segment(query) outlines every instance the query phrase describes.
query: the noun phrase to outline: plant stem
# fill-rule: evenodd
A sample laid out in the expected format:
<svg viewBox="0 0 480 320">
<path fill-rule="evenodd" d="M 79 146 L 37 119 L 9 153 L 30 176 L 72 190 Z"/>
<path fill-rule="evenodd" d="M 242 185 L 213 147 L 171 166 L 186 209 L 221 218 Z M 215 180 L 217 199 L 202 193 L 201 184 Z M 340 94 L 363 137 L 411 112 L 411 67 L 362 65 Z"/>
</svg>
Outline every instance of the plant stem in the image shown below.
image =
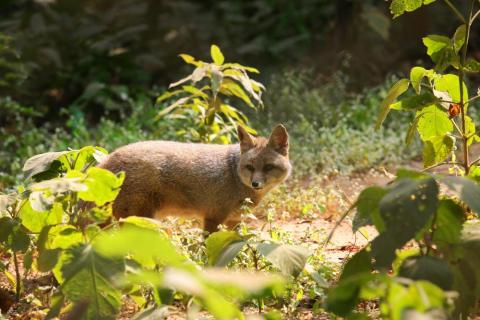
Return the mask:
<svg viewBox="0 0 480 320">
<path fill-rule="evenodd" d="M 464 89 L 463 85 L 464 81 L 464 69 L 468 47 L 473 9 L 475 0 L 471 0 L 470 5 L 470 9 L 467 22 L 466 23 L 466 30 L 464 44 L 462 50 L 462 54 L 460 63 L 459 74 L 460 101 L 461 113 L 462 128 L 463 148 L 464 159 L 463 160 L 463 164 L 465 172 L 465 175 L 468 175 L 470 166 L 469 159 L 468 138 L 466 134 L 466 106 L 464 94 Z"/>
<path fill-rule="evenodd" d="M 459 162 L 442 162 L 428 167 L 421 170 L 421 172 L 425 172 L 436 167 L 438 167 L 444 165 L 463 165 L 463 163 Z"/>
<path fill-rule="evenodd" d="M 465 19 L 458 9 L 448 0 L 444 0 L 444 1 L 450 8 L 460 20 L 464 23 L 466 23 L 465 20 Z"/>
<path fill-rule="evenodd" d="M 18 302 L 20 299 L 21 289 L 22 283 L 21 283 L 22 281 L 20 273 L 18 261 L 17 256 L 15 250 L 13 253 L 13 258 L 16 276 L 16 301 Z"/>
</svg>

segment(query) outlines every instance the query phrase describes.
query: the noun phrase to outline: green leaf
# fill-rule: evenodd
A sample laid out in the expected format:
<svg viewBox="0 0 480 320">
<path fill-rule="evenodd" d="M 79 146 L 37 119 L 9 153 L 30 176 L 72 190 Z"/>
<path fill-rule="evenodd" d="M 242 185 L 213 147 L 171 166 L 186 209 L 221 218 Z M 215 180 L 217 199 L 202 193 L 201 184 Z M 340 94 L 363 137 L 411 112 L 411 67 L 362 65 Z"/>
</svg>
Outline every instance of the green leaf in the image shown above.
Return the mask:
<svg viewBox="0 0 480 320">
<path fill-rule="evenodd" d="M 438 258 L 429 256 L 417 256 L 413 257 L 410 257 L 405 260 L 401 266 L 399 272 L 399 276 L 415 280 L 426 280 L 436 285 L 446 291 L 451 290 L 454 282 L 454 275 L 447 262 Z"/>
<path fill-rule="evenodd" d="M 240 86 L 236 83 L 232 81 L 224 81 L 220 89 L 220 92 L 227 95 L 232 95 L 237 97 L 241 99 L 249 106 L 253 108 L 254 108 L 254 106 L 250 99 L 241 86 Z"/>
<path fill-rule="evenodd" d="M 304 267 L 309 254 L 308 250 L 300 246 L 286 245 L 271 243 L 261 243 L 257 245 L 257 249 L 261 254 L 284 274 L 287 275 L 291 275 L 295 277 L 302 271 Z"/>
<path fill-rule="evenodd" d="M 442 199 L 439 203 L 437 214 L 435 229 L 432 241 L 440 248 L 444 248 L 447 246 L 454 245 L 459 242 L 465 218 L 463 208 L 451 199 Z"/>
<path fill-rule="evenodd" d="M 480 71 L 480 62 L 472 58 L 469 58 L 466 62 L 464 68 L 465 71 L 468 72 L 475 73 L 479 73 Z"/>
<path fill-rule="evenodd" d="M 41 173 L 48 171 L 51 167 L 53 162 L 54 162 L 63 155 L 68 153 L 68 151 L 63 151 L 61 152 L 49 152 L 41 154 L 36 155 L 30 158 L 26 161 L 24 165 L 23 170 L 26 176 L 26 179 L 29 179 Z"/>
<path fill-rule="evenodd" d="M 217 65 L 222 65 L 224 61 L 224 57 L 219 47 L 215 45 L 212 45 L 211 48 L 211 55 L 213 62 Z"/>
<path fill-rule="evenodd" d="M 427 53 L 432 59 L 432 61 L 436 63 L 436 70 L 441 71 L 445 70 L 452 62 L 454 62 L 456 56 L 453 47 L 452 40 L 448 37 L 437 35 L 430 35 L 424 38 L 423 37 L 423 42 L 427 49 Z"/>
<path fill-rule="evenodd" d="M 453 102 L 459 103 L 460 99 L 459 76 L 452 74 L 445 74 L 436 79 L 434 86 L 436 90 L 446 92 L 449 94 Z M 468 89 L 465 83 L 463 83 L 464 101 L 468 101 Z"/>
<path fill-rule="evenodd" d="M 465 42 L 466 30 L 466 25 L 464 24 L 460 26 L 459 26 L 456 31 L 453 37 L 453 42 L 455 53 L 458 53 L 461 49 L 463 46 Z"/>
<path fill-rule="evenodd" d="M 390 5 L 390 10 L 393 15 L 394 19 L 406 12 L 411 12 L 416 10 L 422 6 L 422 4 L 426 5 L 431 3 L 435 1 L 436 0 L 393 0 L 391 4 Z"/>
<path fill-rule="evenodd" d="M 395 103 L 390 105 L 390 109 L 399 110 L 419 110 L 436 103 L 439 100 L 435 96 L 428 92 L 424 92 L 426 93 L 405 98 Z"/>
<path fill-rule="evenodd" d="M 71 247 L 79 245 L 83 243 L 83 234 L 74 227 L 70 225 L 57 225 L 49 228 L 46 242 L 44 243 L 44 247 L 49 250 L 54 249 L 67 249 Z"/>
<path fill-rule="evenodd" d="M 357 212 L 354 219 L 353 225 L 353 229 L 355 232 L 362 226 L 373 223 L 379 232 L 383 231 L 385 227 L 382 219 L 380 215 L 379 204 L 384 195 L 389 191 L 384 188 L 375 186 L 364 189 L 360 194 L 356 202 Z"/>
<path fill-rule="evenodd" d="M 431 57 L 434 62 L 437 62 L 439 58 L 438 56 L 443 52 L 443 50 L 452 44 L 452 41 L 447 37 L 434 34 L 435 35 L 430 35 L 424 38 L 423 39 L 423 43 L 427 49 L 427 54 Z"/>
<path fill-rule="evenodd" d="M 402 79 L 394 84 L 383 101 L 380 107 L 380 113 L 377 120 L 376 125 L 376 129 L 379 129 L 388 114 L 390 109 L 390 105 L 402 94 L 409 88 L 410 82 L 408 79 Z"/>
<path fill-rule="evenodd" d="M 15 224 L 9 236 L 7 243 L 10 248 L 15 252 L 20 252 L 25 253 L 28 249 L 30 245 L 30 239 L 28 235 L 19 224 Z"/>
<path fill-rule="evenodd" d="M 341 281 L 360 274 L 364 273 L 368 274 L 372 272 L 373 268 L 370 256 L 368 252 L 364 249 L 355 254 L 353 257 L 348 260 L 344 267 L 341 275 L 339 281 Z"/>
<path fill-rule="evenodd" d="M 45 244 L 49 239 L 49 232 L 52 226 L 46 226 L 41 231 L 37 241 L 37 246 L 39 255 L 36 262 L 38 270 L 42 272 L 48 272 L 55 268 L 59 260 L 61 251 L 62 250 L 58 249 L 50 250 L 45 248 Z"/>
<path fill-rule="evenodd" d="M 421 83 L 427 71 L 425 68 L 416 66 L 418 67 L 416 67 L 412 68 L 410 74 L 410 79 L 412 86 L 418 95 L 421 91 Z"/>
<path fill-rule="evenodd" d="M 64 254 L 61 264 L 62 277 L 65 279 L 61 286 L 61 290 L 67 299 L 75 303 L 87 303 L 87 308 L 86 319 L 115 319 L 121 307 L 121 292 L 112 285 L 111 277 L 124 273 L 124 266 L 123 262 L 119 260 L 107 259 L 98 254 L 91 246 L 79 246 L 68 249 Z"/>
<path fill-rule="evenodd" d="M 478 214 L 480 213 L 480 186 L 472 180 L 466 178 L 460 177 L 455 177 L 445 177 L 440 180 L 464 202 L 472 209 L 472 211 Z"/>
<path fill-rule="evenodd" d="M 126 224 L 118 230 L 113 230 L 109 232 L 103 232 L 95 238 L 93 244 L 97 252 L 106 257 L 120 258 L 129 255 L 135 260 L 145 267 L 152 267 L 159 263 L 166 265 L 179 265 L 186 259 L 176 251 L 174 247 L 168 239 L 163 233 L 149 229 L 136 226 L 132 224 Z"/>
<path fill-rule="evenodd" d="M 50 210 L 41 212 L 37 211 L 33 209 L 29 200 L 24 200 L 21 205 L 21 208 L 18 214 L 21 220 L 23 225 L 32 232 L 40 232 L 45 226 L 49 225 L 53 225 L 61 223 L 63 218 L 64 213 L 63 208 L 61 203 L 55 203 L 51 206 Z"/>
<path fill-rule="evenodd" d="M 230 262 L 241 249 L 245 244 L 244 240 L 237 232 L 233 231 L 219 231 L 211 234 L 205 241 L 206 250 L 208 261 L 210 265 L 225 266 Z M 232 247 L 231 245 L 236 243 L 237 245 Z M 218 259 L 222 258 L 220 262 Z M 222 255 L 225 250 L 227 251 Z M 239 249 L 237 251 L 233 249 Z M 227 258 L 231 258 L 230 260 Z M 242 246 L 239 248 L 237 247 Z"/>
<path fill-rule="evenodd" d="M 423 313 L 430 312 L 435 309 L 439 309 L 442 310 L 446 302 L 446 296 L 443 290 L 428 281 L 419 280 L 421 281 L 414 281 L 406 286 L 402 283 L 392 282 L 388 289 L 384 304 L 388 311 L 384 309 L 388 314 L 390 319 L 407 319 L 406 316 L 408 312 L 417 311 L 417 313 Z M 434 319 L 428 317 L 426 319 Z"/>
<path fill-rule="evenodd" d="M 342 317 L 345 317 L 351 314 L 352 310 L 355 308 L 359 301 L 359 297 L 362 287 L 375 279 L 377 276 L 369 272 L 367 273 L 360 273 L 346 278 L 339 282 L 333 289 L 329 290 L 325 308 L 330 312 Z"/>
<path fill-rule="evenodd" d="M 96 205 L 101 206 L 108 202 L 112 202 L 117 196 L 120 191 L 120 189 L 125 177 L 125 173 L 122 172 L 116 175 L 110 171 L 97 167 L 89 168 L 86 174 L 86 178 L 83 182 L 87 188 L 87 190 L 78 192 L 78 197 L 83 200 L 88 201 L 93 201 Z"/>
<path fill-rule="evenodd" d="M 416 113 L 419 118 L 417 128 L 421 138 L 424 141 L 428 141 L 437 137 L 442 137 L 449 133 L 453 131 L 453 125 L 446 112 L 439 107 L 435 105 L 431 105 Z"/>
<path fill-rule="evenodd" d="M 406 135 L 405 141 L 407 145 L 411 144 L 412 141 L 414 137 L 414 136 L 417 129 L 419 119 L 420 121 L 421 115 L 417 115 L 414 119 L 412 123 L 410 125 Z"/>
<path fill-rule="evenodd" d="M 452 155 L 452 152 L 454 144 L 454 139 L 450 136 L 447 135 L 443 136 L 437 136 L 432 138 L 424 143 L 423 152 L 423 157 L 424 167 L 428 167 L 442 162 Z"/>
<path fill-rule="evenodd" d="M 202 66 L 202 62 L 200 61 L 196 61 L 195 58 L 190 55 L 186 54 L 179 54 L 179 58 L 180 56 L 186 63 L 194 65 L 198 67 Z"/>
<path fill-rule="evenodd" d="M 401 178 L 390 185 L 387 193 L 380 202 L 380 214 L 385 224 L 385 231 L 375 238 L 372 243 L 372 255 L 375 259 L 376 268 L 388 268 L 395 258 L 395 250 L 400 248 L 415 236 L 417 232 L 423 228 L 437 209 L 438 203 L 438 194 L 439 190 L 436 181 L 432 178 L 417 179 Z"/>
</svg>

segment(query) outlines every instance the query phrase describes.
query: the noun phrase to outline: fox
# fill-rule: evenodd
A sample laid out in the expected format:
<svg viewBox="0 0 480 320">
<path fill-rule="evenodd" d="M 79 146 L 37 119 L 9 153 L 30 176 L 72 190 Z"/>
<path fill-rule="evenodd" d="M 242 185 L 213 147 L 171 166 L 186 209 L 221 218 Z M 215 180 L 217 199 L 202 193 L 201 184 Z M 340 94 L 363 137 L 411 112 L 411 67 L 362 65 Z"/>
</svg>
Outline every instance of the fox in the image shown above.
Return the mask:
<svg viewBox="0 0 480 320">
<path fill-rule="evenodd" d="M 286 180 L 293 169 L 289 159 L 289 136 L 285 127 L 281 124 L 275 126 L 268 138 L 251 135 L 241 125 L 237 127 L 238 144 L 215 144 L 187 143 L 160 140 L 136 142 L 119 148 L 109 155 L 98 166 L 116 173 L 125 171 L 125 179 L 118 195 L 112 205 L 112 214 L 119 219 L 130 216 L 140 216 L 159 219 L 166 216 L 195 216 L 203 220 L 203 229 L 210 233 L 217 231 L 219 225 L 226 225 L 230 230 L 239 224 L 243 205 L 256 206 L 268 192 Z"/>
</svg>

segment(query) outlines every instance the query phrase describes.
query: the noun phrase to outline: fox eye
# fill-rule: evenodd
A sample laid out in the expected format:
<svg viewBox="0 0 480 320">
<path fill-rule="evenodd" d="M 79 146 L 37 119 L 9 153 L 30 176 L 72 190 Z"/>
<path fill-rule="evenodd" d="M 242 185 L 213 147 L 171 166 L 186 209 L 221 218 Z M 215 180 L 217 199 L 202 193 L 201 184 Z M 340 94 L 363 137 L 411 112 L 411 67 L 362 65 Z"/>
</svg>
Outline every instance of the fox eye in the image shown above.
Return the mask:
<svg viewBox="0 0 480 320">
<path fill-rule="evenodd" d="M 246 165 L 246 169 L 252 172 L 256 170 L 255 169 L 252 165 Z"/>
<path fill-rule="evenodd" d="M 263 169 L 264 169 L 265 173 L 266 172 L 273 170 L 275 167 L 275 166 L 271 164 L 266 164 L 268 165 L 265 165 Z"/>
</svg>

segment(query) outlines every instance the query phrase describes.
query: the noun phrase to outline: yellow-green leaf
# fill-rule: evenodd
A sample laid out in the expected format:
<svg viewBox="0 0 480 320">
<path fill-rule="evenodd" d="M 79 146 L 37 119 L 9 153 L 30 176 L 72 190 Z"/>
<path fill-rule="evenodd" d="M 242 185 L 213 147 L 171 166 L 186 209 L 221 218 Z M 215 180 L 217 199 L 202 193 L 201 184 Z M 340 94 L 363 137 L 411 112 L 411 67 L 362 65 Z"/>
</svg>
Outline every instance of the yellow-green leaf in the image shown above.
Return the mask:
<svg viewBox="0 0 480 320">
<path fill-rule="evenodd" d="M 214 63 L 218 65 L 222 65 L 224 61 L 224 57 L 219 47 L 215 45 L 212 45 L 211 48 L 211 56 Z"/>
</svg>

